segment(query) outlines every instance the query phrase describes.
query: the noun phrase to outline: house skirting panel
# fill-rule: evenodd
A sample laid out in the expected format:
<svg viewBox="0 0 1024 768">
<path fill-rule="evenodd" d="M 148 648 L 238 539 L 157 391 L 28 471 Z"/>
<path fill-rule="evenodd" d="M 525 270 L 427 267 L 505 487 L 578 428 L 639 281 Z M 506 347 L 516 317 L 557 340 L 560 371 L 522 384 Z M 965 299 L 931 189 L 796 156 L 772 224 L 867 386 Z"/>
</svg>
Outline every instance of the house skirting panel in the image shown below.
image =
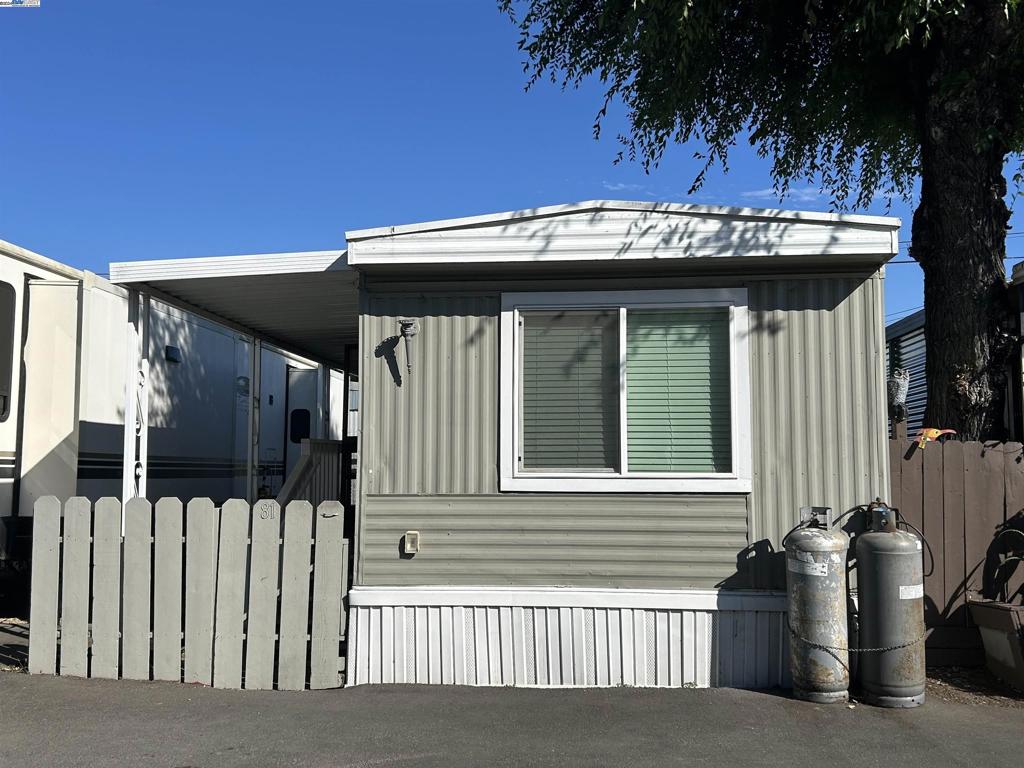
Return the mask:
<svg viewBox="0 0 1024 768">
<path fill-rule="evenodd" d="M 513 686 L 585 687 L 605 686 L 758 688 L 790 685 L 784 594 L 717 590 L 618 590 L 562 588 L 461 588 L 437 587 L 382 588 L 364 587 L 351 590 L 348 658 L 349 684 L 402 683 Z"/>
</svg>

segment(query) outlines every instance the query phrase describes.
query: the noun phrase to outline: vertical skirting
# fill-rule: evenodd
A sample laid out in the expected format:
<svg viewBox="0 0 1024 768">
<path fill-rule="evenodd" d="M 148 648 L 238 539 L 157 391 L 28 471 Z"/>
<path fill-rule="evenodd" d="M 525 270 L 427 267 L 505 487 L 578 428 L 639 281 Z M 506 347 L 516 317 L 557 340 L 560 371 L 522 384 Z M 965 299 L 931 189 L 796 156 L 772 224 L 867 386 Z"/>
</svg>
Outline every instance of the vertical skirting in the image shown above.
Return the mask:
<svg viewBox="0 0 1024 768">
<path fill-rule="evenodd" d="M 594 687 L 598 686 L 763 688 L 788 685 L 788 650 L 783 599 L 774 594 L 730 593 L 709 590 L 667 591 L 554 589 L 499 590 L 495 589 L 362 589 L 352 590 L 348 658 L 349 684 L 402 683 L 514 686 Z"/>
</svg>

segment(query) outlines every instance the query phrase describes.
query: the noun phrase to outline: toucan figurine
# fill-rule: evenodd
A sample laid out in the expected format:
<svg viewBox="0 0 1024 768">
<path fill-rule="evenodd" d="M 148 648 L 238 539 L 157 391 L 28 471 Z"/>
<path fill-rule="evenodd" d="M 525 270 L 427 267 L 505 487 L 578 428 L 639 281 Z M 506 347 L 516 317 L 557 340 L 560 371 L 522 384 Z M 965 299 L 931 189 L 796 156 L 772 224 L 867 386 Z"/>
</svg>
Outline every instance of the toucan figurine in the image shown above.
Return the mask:
<svg viewBox="0 0 1024 768">
<path fill-rule="evenodd" d="M 949 434 L 953 435 L 957 434 L 955 430 L 949 429 L 926 428 L 922 428 L 918 434 L 917 439 L 918 447 L 923 450 L 927 442 L 938 440 L 940 436 Z"/>
</svg>

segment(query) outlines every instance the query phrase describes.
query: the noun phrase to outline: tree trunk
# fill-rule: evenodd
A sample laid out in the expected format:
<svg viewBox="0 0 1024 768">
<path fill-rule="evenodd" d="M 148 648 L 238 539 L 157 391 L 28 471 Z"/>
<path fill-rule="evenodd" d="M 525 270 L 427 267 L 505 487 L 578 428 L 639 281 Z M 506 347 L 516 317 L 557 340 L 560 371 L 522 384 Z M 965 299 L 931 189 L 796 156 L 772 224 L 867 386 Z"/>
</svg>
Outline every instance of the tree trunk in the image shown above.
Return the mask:
<svg viewBox="0 0 1024 768">
<path fill-rule="evenodd" d="M 1001 40 L 1007 39 L 1006 20 L 997 1 L 972 4 L 933 41 L 921 116 L 921 201 L 913 217 L 912 255 L 923 266 L 925 291 L 926 374 L 928 397 L 925 426 L 956 429 L 961 439 L 1004 438 L 1003 408 L 1008 357 L 1011 347 L 1008 333 L 1010 314 L 1004 267 L 1006 230 L 1009 217 L 1003 171 L 1008 148 L 1000 135 L 1007 119 L 1004 86 L 996 69 Z"/>
</svg>

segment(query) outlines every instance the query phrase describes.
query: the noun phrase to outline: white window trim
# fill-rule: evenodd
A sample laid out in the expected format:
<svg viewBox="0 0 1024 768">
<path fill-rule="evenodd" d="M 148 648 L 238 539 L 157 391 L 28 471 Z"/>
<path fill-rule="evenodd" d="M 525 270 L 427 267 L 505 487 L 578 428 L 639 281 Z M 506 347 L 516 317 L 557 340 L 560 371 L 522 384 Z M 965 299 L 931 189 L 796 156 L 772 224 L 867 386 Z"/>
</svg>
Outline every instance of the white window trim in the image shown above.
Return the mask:
<svg viewBox="0 0 1024 768">
<path fill-rule="evenodd" d="M 502 293 L 500 352 L 500 467 L 499 487 L 501 491 L 664 493 L 750 493 L 752 486 L 750 367 L 749 361 L 747 291 L 742 288 L 668 290 Z M 520 435 L 517 427 L 519 410 L 519 344 L 518 320 L 521 309 L 620 308 L 620 316 L 629 308 L 688 308 L 693 307 L 730 307 L 730 368 L 732 473 L 625 473 L 612 476 L 578 472 L 521 472 L 518 465 Z M 625 395 L 625 351 L 620 345 L 621 369 L 620 392 Z M 628 447 L 622 426 L 627 422 L 620 420 L 620 448 L 624 455 Z M 620 409 L 625 407 L 626 398 L 620 395 Z"/>
</svg>

